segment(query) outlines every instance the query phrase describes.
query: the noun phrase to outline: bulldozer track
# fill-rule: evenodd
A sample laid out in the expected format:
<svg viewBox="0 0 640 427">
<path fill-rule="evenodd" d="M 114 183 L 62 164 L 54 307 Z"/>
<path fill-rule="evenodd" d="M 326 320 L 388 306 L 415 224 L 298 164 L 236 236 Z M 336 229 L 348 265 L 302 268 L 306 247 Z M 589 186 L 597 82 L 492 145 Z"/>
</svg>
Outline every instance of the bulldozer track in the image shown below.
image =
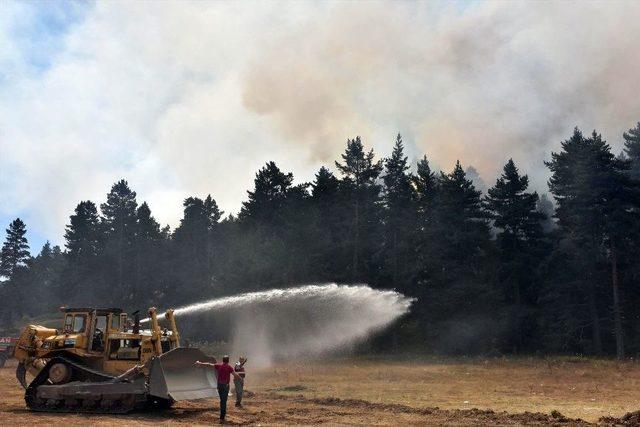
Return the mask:
<svg viewBox="0 0 640 427">
<path fill-rule="evenodd" d="M 89 384 L 93 383 L 102 385 L 108 382 L 113 382 L 114 376 L 89 368 L 64 357 L 53 357 L 45 366 L 28 386 L 25 393 L 25 402 L 31 410 L 42 412 L 104 413 L 118 414 L 130 412 L 137 409 L 143 409 L 148 403 L 145 393 L 121 393 L 105 395 L 101 394 L 92 394 L 85 397 L 80 396 L 53 398 L 46 398 L 38 397 L 38 391 L 43 387 L 63 387 L 69 383 L 58 386 L 48 385 L 48 376 L 50 367 L 56 363 L 64 363 L 73 370 L 73 380 Z"/>
</svg>

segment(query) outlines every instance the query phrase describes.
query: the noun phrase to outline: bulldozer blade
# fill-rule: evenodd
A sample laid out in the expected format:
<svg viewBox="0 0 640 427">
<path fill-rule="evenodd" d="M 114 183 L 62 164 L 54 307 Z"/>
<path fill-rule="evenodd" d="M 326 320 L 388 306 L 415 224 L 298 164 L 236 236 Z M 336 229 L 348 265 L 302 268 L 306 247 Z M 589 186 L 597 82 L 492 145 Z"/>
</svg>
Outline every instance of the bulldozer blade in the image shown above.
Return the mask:
<svg viewBox="0 0 640 427">
<path fill-rule="evenodd" d="M 149 393 L 153 396 L 177 401 L 203 398 L 217 396 L 217 377 L 214 369 L 199 367 L 195 366 L 195 362 L 209 359 L 207 355 L 197 348 L 185 348 L 179 347 L 151 360 L 149 371 Z"/>
<path fill-rule="evenodd" d="M 23 387 L 25 389 L 27 388 L 26 377 L 26 368 L 23 362 L 19 362 L 17 366 L 16 371 L 16 377 L 19 382 Z"/>
</svg>

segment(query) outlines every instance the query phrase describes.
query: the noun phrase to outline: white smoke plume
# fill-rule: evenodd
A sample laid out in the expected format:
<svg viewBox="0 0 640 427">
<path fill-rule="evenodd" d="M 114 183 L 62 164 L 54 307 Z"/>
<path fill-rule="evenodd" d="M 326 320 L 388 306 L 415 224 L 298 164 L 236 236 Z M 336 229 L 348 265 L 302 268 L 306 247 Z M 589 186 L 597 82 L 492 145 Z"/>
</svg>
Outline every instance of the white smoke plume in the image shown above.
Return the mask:
<svg viewBox="0 0 640 427">
<path fill-rule="evenodd" d="M 622 132 L 640 120 L 640 78 L 640 25 L 640 5 L 637 1 L 489 2 L 164 2 L 152 5 L 144 2 L 89 2 L 76 21 L 65 26 L 55 43 L 46 42 L 37 55 L 47 57 L 47 66 L 33 65 L 36 35 L 47 30 L 30 26 L 41 7 L 35 4 L 6 2 L 0 11 L 0 218 L 22 215 L 31 229 L 58 241 L 77 201 L 87 199 L 102 201 L 111 183 L 125 176 L 161 222 L 177 225 L 184 196 L 212 193 L 227 213 L 238 210 L 256 171 L 266 160 L 274 160 L 301 180 L 310 180 L 320 164 L 330 164 L 342 151 L 347 138 L 358 135 L 381 156 L 389 154 L 396 132 L 402 132 L 412 160 L 426 153 L 435 165 L 450 171 L 456 159 L 475 167 L 489 186 L 507 159 L 512 156 L 538 189 L 544 189 L 547 173 L 542 162 L 577 125 L 588 131 L 596 127 L 619 151 Z"/>
</svg>

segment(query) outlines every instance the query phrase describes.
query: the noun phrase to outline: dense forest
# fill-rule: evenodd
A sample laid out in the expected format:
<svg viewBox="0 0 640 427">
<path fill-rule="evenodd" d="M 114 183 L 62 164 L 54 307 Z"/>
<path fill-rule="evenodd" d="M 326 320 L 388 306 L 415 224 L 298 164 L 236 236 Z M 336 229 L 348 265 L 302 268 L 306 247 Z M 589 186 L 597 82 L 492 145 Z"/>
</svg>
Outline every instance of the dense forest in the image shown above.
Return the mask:
<svg viewBox="0 0 640 427">
<path fill-rule="evenodd" d="M 578 128 L 549 156 L 549 191 L 555 202 L 530 190 L 527 175 L 510 159 L 495 184 L 482 195 L 458 161 L 449 172 L 433 171 L 426 156 L 412 166 L 404 153 L 400 134 L 389 157 L 379 160 L 358 137 L 349 141 L 334 168 L 321 167 L 312 183 L 294 184 L 294 177 L 271 161 L 256 173 L 254 184 L 238 215 L 224 215 L 213 197 L 184 199 L 184 213 L 178 228 L 160 227 L 146 202 L 141 203 L 124 179 L 114 184 L 102 204 L 81 200 L 66 225 L 64 249 L 48 243 L 32 258 L 25 235 L 27 226 L 18 218 L 9 224 L 1 253 L 0 315 L 5 325 L 18 324 L 29 317 L 53 312 L 61 305 L 92 306 L 120 306 L 128 310 L 181 305 L 212 297 L 310 283 L 366 283 L 375 288 L 395 289 L 416 299 L 411 312 L 386 332 L 378 347 L 385 351 L 412 350 L 444 354 L 512 354 L 569 353 L 624 356 L 640 354 L 640 124 L 624 133 L 624 152 L 616 156 L 597 132 L 585 136 Z"/>
</svg>

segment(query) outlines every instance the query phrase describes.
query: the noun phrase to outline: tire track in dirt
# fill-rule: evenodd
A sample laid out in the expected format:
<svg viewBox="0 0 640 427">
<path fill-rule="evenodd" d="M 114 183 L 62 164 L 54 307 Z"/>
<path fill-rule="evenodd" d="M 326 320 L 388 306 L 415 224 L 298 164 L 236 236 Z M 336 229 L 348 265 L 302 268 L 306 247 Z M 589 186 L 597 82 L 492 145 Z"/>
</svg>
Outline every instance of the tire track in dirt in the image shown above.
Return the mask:
<svg viewBox="0 0 640 427">
<path fill-rule="evenodd" d="M 306 398 L 302 395 L 294 396 L 288 396 L 270 392 L 266 397 L 274 400 L 278 399 L 323 406 L 334 406 L 346 408 L 355 408 L 370 412 L 399 413 L 412 414 L 425 417 L 424 421 L 430 423 L 456 425 L 549 425 L 581 426 L 590 426 L 595 425 L 580 419 L 573 419 L 564 416 L 557 411 L 551 414 L 546 414 L 537 412 L 509 413 L 505 411 L 499 412 L 474 408 L 466 409 L 444 410 L 437 407 L 426 407 L 418 408 L 400 404 L 376 403 L 358 399 L 322 398 Z"/>
</svg>

